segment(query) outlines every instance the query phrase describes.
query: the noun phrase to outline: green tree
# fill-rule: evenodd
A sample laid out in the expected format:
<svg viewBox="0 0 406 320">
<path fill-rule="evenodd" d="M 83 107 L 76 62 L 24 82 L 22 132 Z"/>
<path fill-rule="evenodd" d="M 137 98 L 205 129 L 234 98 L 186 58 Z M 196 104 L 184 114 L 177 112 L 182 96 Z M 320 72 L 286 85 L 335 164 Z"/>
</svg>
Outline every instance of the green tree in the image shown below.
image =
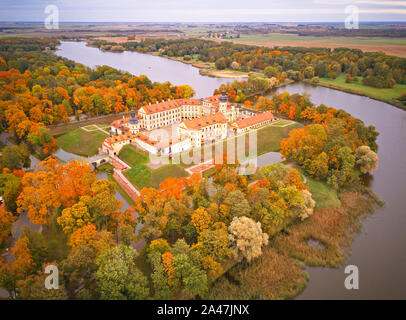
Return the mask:
<svg viewBox="0 0 406 320">
<path fill-rule="evenodd" d="M 95 274 L 96 280 L 102 299 L 113 300 L 125 300 L 146 299 L 149 295 L 148 283 L 147 279 L 135 265 L 135 259 L 137 255 L 136 250 L 129 246 L 121 245 L 103 251 L 96 260 L 96 262 L 98 269 Z"/>
<path fill-rule="evenodd" d="M 29 167 L 31 163 L 30 156 L 28 149 L 24 146 L 19 146 L 15 145 L 10 147 L 8 146 L 4 147 L 1 154 L 0 159 L 0 165 L 1 169 L 6 168 L 13 170 L 17 170 Z"/>
<path fill-rule="evenodd" d="M 224 201 L 224 204 L 228 206 L 230 210 L 230 214 L 235 217 L 236 216 L 242 216 L 247 215 L 250 213 L 251 209 L 249 203 L 245 198 L 245 197 L 244 193 L 239 190 L 232 190 L 227 196 Z"/>
</svg>

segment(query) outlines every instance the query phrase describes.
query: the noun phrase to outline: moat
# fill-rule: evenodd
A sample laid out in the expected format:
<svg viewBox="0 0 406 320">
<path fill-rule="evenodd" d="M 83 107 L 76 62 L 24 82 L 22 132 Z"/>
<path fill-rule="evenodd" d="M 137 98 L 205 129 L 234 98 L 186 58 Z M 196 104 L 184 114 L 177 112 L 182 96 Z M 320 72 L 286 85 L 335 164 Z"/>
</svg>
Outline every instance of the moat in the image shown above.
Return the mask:
<svg viewBox="0 0 406 320">
<path fill-rule="evenodd" d="M 344 109 L 356 117 L 364 121 L 366 125 L 374 125 L 380 134 L 377 140 L 379 147 L 379 166 L 369 184 L 373 191 L 386 203 L 384 207 L 378 209 L 364 221 L 361 233 L 355 238 L 349 259 L 342 267 L 336 269 L 326 268 L 308 268 L 310 280 L 306 288 L 297 298 L 302 299 L 391 299 L 403 298 L 406 294 L 406 261 L 405 257 L 406 241 L 406 207 L 403 199 L 405 195 L 404 183 L 406 174 L 406 152 L 404 147 L 406 139 L 406 112 L 385 103 L 367 98 L 327 88 L 298 83 L 274 90 L 277 92 L 308 93 L 314 103 Z M 169 81 L 175 84 L 190 84 L 196 91 L 196 98 L 212 95 L 215 88 L 234 79 L 210 78 L 199 74 L 199 69 L 176 61 L 150 55 L 133 52 L 114 53 L 110 52 L 103 52 L 96 48 L 87 47 L 84 42 L 63 42 L 56 54 L 76 61 L 92 67 L 96 65 L 108 65 L 137 75 L 145 74 L 153 81 Z M 360 275 L 360 290 L 346 290 L 344 286 L 344 267 L 350 264 L 358 265 Z"/>
</svg>

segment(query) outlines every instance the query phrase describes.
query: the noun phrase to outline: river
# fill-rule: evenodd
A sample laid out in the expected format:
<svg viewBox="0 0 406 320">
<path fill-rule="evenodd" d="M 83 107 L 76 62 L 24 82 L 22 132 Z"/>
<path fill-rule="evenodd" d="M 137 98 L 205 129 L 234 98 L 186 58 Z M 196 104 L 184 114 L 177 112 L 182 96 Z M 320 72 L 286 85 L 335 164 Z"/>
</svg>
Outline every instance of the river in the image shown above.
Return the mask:
<svg viewBox="0 0 406 320">
<path fill-rule="evenodd" d="M 191 65 L 169 59 L 151 55 L 128 51 L 122 52 L 104 52 L 96 48 L 86 46 L 86 42 L 63 42 L 56 53 L 60 56 L 65 57 L 93 68 L 98 65 L 108 65 L 122 71 L 127 71 L 134 75 L 138 75 L 145 74 L 152 81 L 162 82 L 169 81 L 175 85 L 190 84 L 196 91 L 196 99 L 213 95 L 213 91 L 223 83 L 235 80 L 242 80 L 240 79 L 227 79 L 204 76 L 199 75 L 199 69 Z"/>
<path fill-rule="evenodd" d="M 306 288 L 296 299 L 406 299 L 406 207 L 405 203 L 406 193 L 405 183 L 406 171 L 406 112 L 383 102 L 327 88 L 295 83 L 276 90 L 277 92 L 288 91 L 292 93 L 309 93 L 313 102 L 318 104 L 323 103 L 328 106 L 344 109 L 364 121 L 366 125 L 374 125 L 380 133 L 377 143 L 379 144 L 379 166 L 371 181 L 371 187 L 386 203 L 384 207 L 378 209 L 364 221 L 361 233 L 354 239 L 351 255 L 345 265 L 337 269 L 316 267 L 307 268 L 311 278 Z M 153 81 L 170 81 L 175 84 L 189 84 L 193 86 L 199 98 L 211 95 L 220 84 L 234 80 L 213 78 L 200 75 L 197 68 L 175 61 L 150 55 L 133 52 L 114 53 L 101 51 L 96 48 L 86 47 L 84 43 L 76 42 L 63 42 L 56 54 L 82 63 L 92 67 L 96 65 L 108 65 L 121 70 L 125 70 L 135 75 L 145 74 Z M 359 290 L 346 290 L 344 286 L 344 267 L 354 263 L 359 269 Z"/>
</svg>

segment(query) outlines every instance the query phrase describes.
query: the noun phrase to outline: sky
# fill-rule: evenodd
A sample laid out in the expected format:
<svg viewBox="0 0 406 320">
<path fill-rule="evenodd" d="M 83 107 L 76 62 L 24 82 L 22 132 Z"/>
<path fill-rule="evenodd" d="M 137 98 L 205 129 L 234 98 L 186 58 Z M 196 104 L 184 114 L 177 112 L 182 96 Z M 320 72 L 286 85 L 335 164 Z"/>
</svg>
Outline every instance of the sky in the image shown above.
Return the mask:
<svg viewBox="0 0 406 320">
<path fill-rule="evenodd" d="M 344 22 L 347 16 L 346 7 L 353 5 L 359 9 L 359 22 L 378 21 L 399 21 L 406 22 L 406 1 L 372 0 L 0 0 L 0 21 L 44 21 L 47 15 L 44 11 L 47 5 L 56 5 L 59 11 L 59 22 L 212 22 Z"/>
</svg>

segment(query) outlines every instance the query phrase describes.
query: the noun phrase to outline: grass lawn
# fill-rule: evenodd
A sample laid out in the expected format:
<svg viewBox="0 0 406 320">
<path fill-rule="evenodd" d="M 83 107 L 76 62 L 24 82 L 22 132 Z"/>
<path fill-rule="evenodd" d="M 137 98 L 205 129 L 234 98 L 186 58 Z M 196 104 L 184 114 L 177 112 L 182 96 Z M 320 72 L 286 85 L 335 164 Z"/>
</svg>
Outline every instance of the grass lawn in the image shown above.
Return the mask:
<svg viewBox="0 0 406 320">
<path fill-rule="evenodd" d="M 6 147 L 6 143 L 5 145 L 4 143 L 0 141 L 0 151 L 3 150 L 4 147 Z"/>
<path fill-rule="evenodd" d="M 305 185 L 309 186 L 310 190 L 309 190 L 312 195 L 312 197 L 316 202 L 316 209 L 333 208 L 337 208 L 341 206 L 341 203 L 338 197 L 337 191 L 331 188 L 324 182 L 318 181 L 305 174 L 301 167 L 295 166 L 301 175 L 306 177 L 307 181 L 306 181 Z"/>
<path fill-rule="evenodd" d="M 288 137 L 288 135 L 291 130 L 303 127 L 303 125 L 299 123 L 294 123 L 291 125 L 284 127 L 277 126 L 281 123 L 278 122 L 276 126 L 271 125 L 258 130 L 257 143 L 257 150 L 258 156 L 268 152 L 275 151 L 280 151 L 280 141 L 284 138 Z M 248 134 L 246 140 L 248 144 Z M 246 148 L 247 150 L 248 145 L 247 143 Z M 286 120 L 279 120 L 282 121 L 288 121 Z"/>
<path fill-rule="evenodd" d="M 119 157 L 130 165 L 135 166 L 139 164 L 143 164 L 147 163 L 149 159 L 147 153 L 145 153 L 139 150 L 133 146 L 131 145 L 127 145 L 122 148 L 120 152 Z"/>
<path fill-rule="evenodd" d="M 307 180 L 306 185 L 309 186 L 313 198 L 316 202 L 316 209 L 331 208 L 336 208 L 341 206 L 341 203 L 339 199 L 336 191 L 328 187 L 326 183 L 314 180 L 306 176 Z"/>
<path fill-rule="evenodd" d="M 57 145 L 66 151 L 82 156 L 91 156 L 97 154 L 99 148 L 107 135 L 99 130 L 88 132 L 80 128 L 77 128 L 67 133 L 62 135 L 57 138 Z"/>
<path fill-rule="evenodd" d="M 178 165 L 174 165 L 170 164 L 166 165 L 154 170 L 142 164 L 137 164 L 129 170 L 124 173 L 131 182 L 133 184 L 139 189 L 141 189 L 144 187 L 151 187 L 158 188 L 160 183 L 164 180 L 169 177 L 173 177 L 177 178 L 184 177 L 188 176 L 188 174 L 183 168 Z"/>
<path fill-rule="evenodd" d="M 131 182 L 137 189 L 141 189 L 144 187 L 153 187 L 158 188 L 160 183 L 168 177 L 174 177 L 176 178 L 189 176 L 188 174 L 181 166 L 173 164 L 165 165 L 155 170 L 150 168 L 146 164 L 149 160 L 147 155 L 131 145 L 126 145 L 122 150 L 119 155 L 121 159 L 130 164 L 132 168 L 124 173 Z"/>
<path fill-rule="evenodd" d="M 362 77 L 358 77 L 358 82 L 348 83 L 345 82 L 346 79 L 344 74 L 342 74 L 335 79 L 325 78 L 320 78 L 319 81 L 322 84 L 330 85 L 349 90 L 380 100 L 389 101 L 393 99 L 397 99 L 401 93 L 406 92 L 406 85 L 402 84 L 397 84 L 392 88 L 377 88 L 366 86 L 362 84 Z"/>
</svg>

